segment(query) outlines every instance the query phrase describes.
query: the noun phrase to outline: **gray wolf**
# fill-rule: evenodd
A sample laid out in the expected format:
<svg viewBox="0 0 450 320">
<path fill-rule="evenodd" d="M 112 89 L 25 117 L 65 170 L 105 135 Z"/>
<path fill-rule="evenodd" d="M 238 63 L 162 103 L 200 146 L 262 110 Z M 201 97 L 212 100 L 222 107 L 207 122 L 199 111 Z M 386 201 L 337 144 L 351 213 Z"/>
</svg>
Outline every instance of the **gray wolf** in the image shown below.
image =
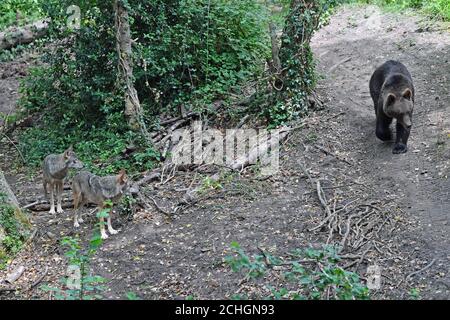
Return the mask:
<svg viewBox="0 0 450 320">
<path fill-rule="evenodd" d="M 57 203 L 57 213 L 63 213 L 63 210 L 61 206 L 64 180 L 65 179 L 70 168 L 79 169 L 83 168 L 83 163 L 79 161 L 71 146 L 63 154 L 52 154 L 45 157 L 42 168 L 43 170 L 43 183 L 45 194 L 48 197 L 48 186 L 50 186 L 50 213 L 55 215 L 54 194 L 56 191 Z"/>
<path fill-rule="evenodd" d="M 83 221 L 78 213 L 78 209 L 84 205 L 90 203 L 97 204 L 99 213 L 105 206 L 105 202 L 110 200 L 113 204 L 118 202 L 121 198 L 128 190 L 128 179 L 125 170 L 121 170 L 118 175 L 99 177 L 87 171 L 79 172 L 73 179 L 72 186 L 74 201 L 75 216 L 74 217 L 74 227 L 77 228 Z M 107 239 L 108 236 L 105 230 L 104 217 L 100 217 L 100 229 L 102 239 Z M 111 212 L 107 219 L 107 225 L 109 233 L 113 235 L 118 233 L 118 231 L 113 229 L 111 222 Z"/>
</svg>

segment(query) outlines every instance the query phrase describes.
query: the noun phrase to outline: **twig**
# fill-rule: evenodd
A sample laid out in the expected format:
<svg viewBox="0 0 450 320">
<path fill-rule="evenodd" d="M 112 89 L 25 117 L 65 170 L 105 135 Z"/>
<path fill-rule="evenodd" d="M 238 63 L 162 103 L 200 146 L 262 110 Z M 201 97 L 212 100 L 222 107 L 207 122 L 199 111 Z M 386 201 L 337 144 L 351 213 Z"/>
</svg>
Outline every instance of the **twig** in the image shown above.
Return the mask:
<svg viewBox="0 0 450 320">
<path fill-rule="evenodd" d="M 154 198 L 149 197 L 149 199 L 153 202 L 155 207 L 162 213 L 167 216 L 167 217 L 172 218 L 172 214 L 168 212 L 159 206 Z"/>
<path fill-rule="evenodd" d="M 421 269 L 417 271 L 411 273 L 407 275 L 406 280 L 407 280 L 415 275 L 416 275 L 428 269 L 436 262 L 436 258 L 432 260 L 428 265 Z"/>
<path fill-rule="evenodd" d="M 341 65 L 345 63 L 350 61 L 352 58 L 353 57 L 349 57 L 340 61 L 336 64 L 330 68 L 328 73 L 332 73 L 335 70 Z"/>
<path fill-rule="evenodd" d="M 21 151 L 20 150 L 11 138 L 7 135 L 3 133 L 2 134 L 1 132 L 2 136 L 6 137 L 9 142 L 13 145 L 18 152 L 18 153 L 22 159 L 23 162 L 25 165 L 26 161 Z"/>
<path fill-rule="evenodd" d="M 331 155 L 332 156 L 338 160 L 343 162 L 347 164 L 352 166 L 353 164 L 347 160 L 340 157 L 334 153 L 320 146 L 316 145 L 314 145 L 316 148 L 323 152 L 327 155 Z"/>
<path fill-rule="evenodd" d="M 32 289 L 38 285 L 38 284 L 42 282 L 43 278 L 44 279 L 48 272 L 48 267 L 47 265 L 42 275 L 31 285 L 30 289 Z"/>
</svg>

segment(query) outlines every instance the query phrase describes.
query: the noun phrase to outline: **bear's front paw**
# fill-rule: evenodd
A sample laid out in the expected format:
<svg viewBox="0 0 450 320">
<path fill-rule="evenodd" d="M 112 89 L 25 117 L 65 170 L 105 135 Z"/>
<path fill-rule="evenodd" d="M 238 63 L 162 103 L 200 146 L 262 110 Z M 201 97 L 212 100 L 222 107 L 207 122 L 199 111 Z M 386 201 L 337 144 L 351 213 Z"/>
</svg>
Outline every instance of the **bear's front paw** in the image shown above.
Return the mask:
<svg viewBox="0 0 450 320">
<path fill-rule="evenodd" d="M 408 149 L 406 145 L 402 143 L 399 143 L 395 144 L 395 145 L 393 149 L 393 154 L 399 154 L 406 153 Z"/>
<path fill-rule="evenodd" d="M 389 130 L 377 130 L 376 132 L 376 136 L 382 141 L 391 141 L 392 139 L 392 134 Z"/>
</svg>

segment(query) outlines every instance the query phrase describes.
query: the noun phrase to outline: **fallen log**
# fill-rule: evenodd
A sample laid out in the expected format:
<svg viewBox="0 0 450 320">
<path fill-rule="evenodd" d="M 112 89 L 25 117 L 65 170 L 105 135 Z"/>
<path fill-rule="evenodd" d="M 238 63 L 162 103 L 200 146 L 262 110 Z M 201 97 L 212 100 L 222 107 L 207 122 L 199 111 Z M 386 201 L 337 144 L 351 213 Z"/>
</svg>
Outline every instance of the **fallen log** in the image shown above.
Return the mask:
<svg viewBox="0 0 450 320">
<path fill-rule="evenodd" d="M 22 209 L 27 209 L 34 212 L 38 212 L 49 211 L 50 209 L 50 205 L 49 201 L 43 200 L 41 201 L 37 201 L 28 205 L 27 205 Z M 73 202 L 71 201 L 63 201 L 61 207 L 64 209 L 72 209 L 73 207 Z"/>
<path fill-rule="evenodd" d="M 11 27 L 0 33 L 0 50 L 5 50 L 10 49 L 22 44 L 28 44 L 36 40 L 45 36 L 48 30 L 49 25 L 47 21 L 43 20 L 18 28 L 19 27 Z"/>
</svg>

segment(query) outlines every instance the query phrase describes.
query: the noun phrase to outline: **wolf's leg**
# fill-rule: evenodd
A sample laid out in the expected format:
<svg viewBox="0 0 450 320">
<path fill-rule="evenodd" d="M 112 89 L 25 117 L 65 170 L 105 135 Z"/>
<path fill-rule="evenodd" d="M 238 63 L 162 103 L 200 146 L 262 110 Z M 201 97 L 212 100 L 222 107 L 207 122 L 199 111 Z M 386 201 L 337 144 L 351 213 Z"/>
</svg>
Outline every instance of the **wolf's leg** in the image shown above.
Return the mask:
<svg viewBox="0 0 450 320">
<path fill-rule="evenodd" d="M 82 208 L 86 203 L 86 202 L 82 195 L 79 191 L 75 191 L 75 189 L 73 193 L 74 197 L 74 227 L 77 228 L 80 226 L 78 225 L 84 222 L 82 218 L 81 219 L 81 214 L 79 214 L 79 208 Z"/>
<path fill-rule="evenodd" d="M 54 192 L 55 186 L 54 184 L 50 182 L 50 209 L 49 213 L 52 214 L 56 214 L 54 200 Z"/>
<path fill-rule="evenodd" d="M 111 221 L 111 219 L 112 209 L 108 216 L 107 221 L 108 230 L 111 235 L 114 235 L 118 233 L 118 230 L 113 229 Z"/>
<path fill-rule="evenodd" d="M 74 227 L 77 228 L 79 227 L 78 211 L 80 200 L 80 194 L 77 192 L 73 186 L 73 191 L 74 205 L 73 203 L 74 211 Z"/>
<path fill-rule="evenodd" d="M 62 208 L 62 201 L 63 185 L 63 181 L 58 181 L 56 185 L 57 199 L 57 211 L 58 213 L 62 213 L 64 212 Z"/>
<path fill-rule="evenodd" d="M 48 198 L 48 191 L 47 187 L 48 183 L 45 179 L 44 177 L 43 186 L 44 190 L 44 194 L 45 198 Z"/>
<path fill-rule="evenodd" d="M 100 217 L 100 228 L 101 238 L 104 240 L 108 238 L 108 236 L 105 229 L 105 222 L 104 217 Z M 103 206 L 99 206 L 98 208 L 98 212 L 101 212 L 103 208 Z"/>
</svg>

